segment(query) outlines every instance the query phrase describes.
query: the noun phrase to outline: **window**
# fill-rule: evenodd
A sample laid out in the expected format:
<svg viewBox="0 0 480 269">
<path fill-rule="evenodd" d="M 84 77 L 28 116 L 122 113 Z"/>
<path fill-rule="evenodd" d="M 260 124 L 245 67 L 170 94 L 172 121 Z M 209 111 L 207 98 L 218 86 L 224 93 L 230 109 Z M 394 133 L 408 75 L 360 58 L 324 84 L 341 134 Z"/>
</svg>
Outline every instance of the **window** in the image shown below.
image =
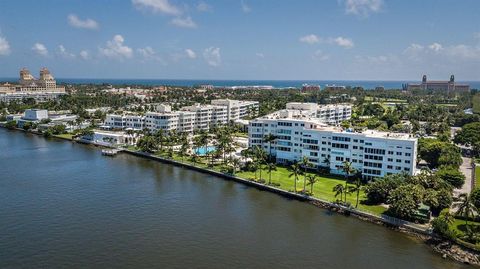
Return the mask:
<svg viewBox="0 0 480 269">
<path fill-rule="evenodd" d="M 358 146 L 353 146 L 353 149 L 358 149 Z"/>
<path fill-rule="evenodd" d="M 405 163 L 410 164 L 411 163 L 410 160 L 405 160 Z"/>
<path fill-rule="evenodd" d="M 405 156 L 411 156 L 411 153 L 405 153 Z"/>
<path fill-rule="evenodd" d="M 366 153 L 375 154 L 383 155 L 385 154 L 385 150 L 381 149 L 371 148 L 365 148 L 364 152 Z"/>
<path fill-rule="evenodd" d="M 391 165 L 387 165 L 387 169 L 393 169 L 393 166 Z"/>
<path fill-rule="evenodd" d="M 402 156 L 402 152 L 396 152 L 397 157 L 398 156 Z"/>
<path fill-rule="evenodd" d="M 393 158 L 388 158 L 387 161 L 389 162 L 393 162 Z"/>
<path fill-rule="evenodd" d="M 394 152 L 392 151 L 388 151 L 389 156 L 390 155 L 393 155 Z"/>
</svg>

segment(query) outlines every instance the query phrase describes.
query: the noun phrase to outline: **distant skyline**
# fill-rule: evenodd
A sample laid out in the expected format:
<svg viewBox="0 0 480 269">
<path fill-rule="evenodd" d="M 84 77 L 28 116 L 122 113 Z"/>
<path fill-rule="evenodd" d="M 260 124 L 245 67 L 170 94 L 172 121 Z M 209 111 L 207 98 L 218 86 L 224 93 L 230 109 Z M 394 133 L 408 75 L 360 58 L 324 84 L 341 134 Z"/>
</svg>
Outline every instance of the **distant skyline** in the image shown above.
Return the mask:
<svg viewBox="0 0 480 269">
<path fill-rule="evenodd" d="M 419 1 L 397 0 L 305 0 L 301 1 L 273 0 L 256 1 L 252 0 L 197 1 L 183 0 L 79 0 L 21 1 L 5 0 L 0 2 L 0 77 L 17 77 L 20 68 L 27 67 L 36 76 L 41 67 L 48 67 L 57 78 L 192 79 L 299 80 L 399 80 L 418 81 L 424 73 L 432 80 L 448 80 L 453 73 L 458 81 L 480 81 L 480 25 L 474 21 L 480 8 L 480 0 L 425 0 Z"/>
</svg>

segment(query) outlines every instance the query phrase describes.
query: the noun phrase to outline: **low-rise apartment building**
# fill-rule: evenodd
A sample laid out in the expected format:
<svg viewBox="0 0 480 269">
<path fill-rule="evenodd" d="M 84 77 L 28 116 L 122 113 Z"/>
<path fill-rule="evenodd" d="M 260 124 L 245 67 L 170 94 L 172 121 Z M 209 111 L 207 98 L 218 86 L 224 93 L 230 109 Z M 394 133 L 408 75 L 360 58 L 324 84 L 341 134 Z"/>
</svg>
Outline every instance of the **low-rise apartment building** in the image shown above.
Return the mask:
<svg viewBox="0 0 480 269">
<path fill-rule="evenodd" d="M 297 110 L 301 113 L 319 119 L 323 122 L 328 124 L 335 125 L 340 123 L 351 118 L 352 110 L 352 104 L 335 104 L 321 105 L 314 103 L 305 103 L 291 102 L 286 104 L 286 110 Z"/>
<path fill-rule="evenodd" d="M 318 118 L 312 118 L 305 115 L 288 113 L 284 111 L 280 111 L 251 121 L 249 127 L 249 146 L 259 146 L 276 157 L 277 162 L 285 164 L 300 161 L 306 156 L 315 168 L 328 167 L 333 174 L 342 174 L 343 161 L 347 161 L 366 178 L 382 177 L 388 174 L 405 173 L 412 175 L 415 169 L 417 150 L 417 139 L 408 134 L 388 133 L 369 130 L 362 132 L 345 131 L 340 128 L 327 125 Z M 276 138 L 272 144 L 264 140 L 267 134 L 273 134 Z"/>
<path fill-rule="evenodd" d="M 104 124 L 112 128 L 117 128 L 121 129 L 125 128 L 142 129 L 146 128 L 152 131 L 158 130 L 184 132 L 192 132 L 195 130 L 208 130 L 214 126 L 223 124 L 243 118 L 249 115 L 255 115 L 258 110 L 258 102 L 230 100 L 214 100 L 211 105 L 203 105 L 197 104 L 190 106 L 183 107 L 180 111 L 172 111 L 170 105 L 161 104 L 157 106 L 155 112 L 147 112 L 144 116 L 124 114 L 122 115 L 108 114 Z"/>
<path fill-rule="evenodd" d="M 259 101 L 244 101 L 225 99 L 218 99 L 216 100 L 212 100 L 211 103 L 212 105 L 225 106 L 227 107 L 227 121 L 233 121 L 238 120 L 244 118 L 248 116 L 256 116 L 258 113 L 259 105 Z"/>
<path fill-rule="evenodd" d="M 116 114 L 107 114 L 106 117 L 105 122 L 104 124 L 109 127 L 117 129 L 127 129 L 129 128 L 135 130 L 143 130 L 145 127 L 145 116 L 132 114 L 124 114 L 120 115 Z"/>
</svg>

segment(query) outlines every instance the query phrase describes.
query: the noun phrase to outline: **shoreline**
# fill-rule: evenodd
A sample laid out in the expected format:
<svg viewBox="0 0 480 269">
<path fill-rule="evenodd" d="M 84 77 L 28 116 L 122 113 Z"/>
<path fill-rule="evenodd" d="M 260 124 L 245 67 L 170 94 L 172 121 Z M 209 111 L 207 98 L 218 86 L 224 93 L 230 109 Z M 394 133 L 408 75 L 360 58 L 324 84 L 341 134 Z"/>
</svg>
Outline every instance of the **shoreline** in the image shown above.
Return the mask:
<svg viewBox="0 0 480 269">
<path fill-rule="evenodd" d="M 321 199 L 284 190 L 279 188 L 214 170 L 193 165 L 192 164 L 156 156 L 148 153 L 126 149 L 122 149 L 119 153 L 123 152 L 128 155 L 146 159 L 176 166 L 219 177 L 225 180 L 230 180 L 264 191 L 268 191 L 286 198 L 293 199 L 310 204 L 314 206 L 347 216 L 352 216 L 360 220 L 383 226 L 393 231 L 401 232 L 408 235 L 415 237 L 421 240 L 444 258 L 449 258 L 458 262 L 478 266 L 480 266 L 480 252 L 457 243 L 443 239 L 434 234 L 430 229 L 424 229 L 417 227 L 412 223 L 384 215 L 378 216 L 352 208 L 350 208 Z M 54 135 L 51 138 L 63 140 L 81 144 L 107 148 L 106 146 L 79 140 Z M 43 134 L 16 128 L 10 131 L 20 131 L 41 136 Z M 5 128 L 0 123 L 0 127 Z"/>
</svg>

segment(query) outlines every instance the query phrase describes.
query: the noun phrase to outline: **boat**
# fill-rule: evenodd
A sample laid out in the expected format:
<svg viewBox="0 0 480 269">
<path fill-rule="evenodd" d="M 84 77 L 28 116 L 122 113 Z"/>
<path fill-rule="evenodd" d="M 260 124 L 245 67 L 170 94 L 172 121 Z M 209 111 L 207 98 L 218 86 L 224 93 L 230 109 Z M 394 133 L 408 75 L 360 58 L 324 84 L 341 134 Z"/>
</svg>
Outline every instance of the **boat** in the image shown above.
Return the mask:
<svg viewBox="0 0 480 269">
<path fill-rule="evenodd" d="M 119 151 L 120 150 L 114 149 L 102 149 L 102 155 L 107 156 L 115 156 Z"/>
</svg>

